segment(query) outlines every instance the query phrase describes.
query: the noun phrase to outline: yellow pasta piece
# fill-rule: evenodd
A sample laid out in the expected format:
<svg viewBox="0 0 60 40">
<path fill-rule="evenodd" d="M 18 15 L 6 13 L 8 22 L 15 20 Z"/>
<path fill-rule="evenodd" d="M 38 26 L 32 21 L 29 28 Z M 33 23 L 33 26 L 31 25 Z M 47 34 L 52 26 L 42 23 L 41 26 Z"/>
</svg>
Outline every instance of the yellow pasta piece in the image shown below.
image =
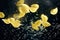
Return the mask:
<svg viewBox="0 0 60 40">
<path fill-rule="evenodd" d="M 3 22 L 7 24 L 9 24 L 9 22 L 10 24 L 9 19 L 2 19 Z"/>
<path fill-rule="evenodd" d="M 16 19 L 19 19 L 25 16 L 26 13 L 20 13 L 19 14 L 15 14 L 12 16 Z"/>
<path fill-rule="evenodd" d="M 18 7 L 19 12 L 22 13 L 29 13 L 30 12 L 29 9 L 30 9 L 28 5 L 26 4 L 21 4 L 20 7 Z"/>
<path fill-rule="evenodd" d="M 5 16 L 6 15 L 2 12 L 0 12 L 0 18 L 4 18 Z"/>
<path fill-rule="evenodd" d="M 17 14 L 13 14 L 13 18 L 18 19 L 19 19 L 19 14 L 15 13 Z"/>
<path fill-rule="evenodd" d="M 39 6 L 38 4 L 32 4 L 30 8 L 30 11 L 34 13 L 35 12 L 38 10 Z"/>
<path fill-rule="evenodd" d="M 24 4 L 24 0 L 19 0 L 16 5 L 19 6 L 21 5 L 19 4 Z"/>
<path fill-rule="evenodd" d="M 25 16 L 27 14 L 25 13 L 20 13 L 19 16 L 19 18 L 21 18 Z"/>
<path fill-rule="evenodd" d="M 40 30 L 39 29 L 36 25 L 32 24 L 32 29 L 36 30 Z"/>
<path fill-rule="evenodd" d="M 5 22 L 3 23 L 9 24 L 13 24 L 11 25 L 15 28 L 19 28 L 21 24 L 20 22 L 22 21 L 16 20 L 13 18 L 9 18 L 7 19 L 1 19 Z"/>
<path fill-rule="evenodd" d="M 16 19 L 12 18 L 11 17 L 10 22 L 14 28 L 19 28 L 20 24 L 21 25 L 19 20 L 14 20 Z"/>
<path fill-rule="evenodd" d="M 48 21 L 48 17 L 46 15 L 42 14 L 41 16 L 41 20 L 40 20 L 35 21 L 37 22 L 31 23 L 32 24 L 32 28 L 35 30 L 39 30 L 39 26 L 43 26 L 45 28 L 50 26 L 51 25 Z"/>
<path fill-rule="evenodd" d="M 32 24 L 32 28 L 35 30 L 39 30 L 39 26 L 41 26 L 41 20 L 38 20 L 34 23 L 30 23 Z"/>
<path fill-rule="evenodd" d="M 42 21 L 45 22 L 49 19 L 48 18 L 46 15 L 42 14 L 41 17 Z"/>
<path fill-rule="evenodd" d="M 42 22 L 42 24 L 44 27 L 45 28 L 50 26 L 52 25 L 48 22 Z"/>
<path fill-rule="evenodd" d="M 48 21 L 48 17 L 46 15 L 42 14 L 41 16 L 41 20 L 42 26 L 47 27 L 51 26 L 51 25 Z"/>
<path fill-rule="evenodd" d="M 58 8 L 57 7 L 53 9 L 52 8 L 50 12 L 52 15 L 56 15 L 58 12 Z"/>
</svg>

